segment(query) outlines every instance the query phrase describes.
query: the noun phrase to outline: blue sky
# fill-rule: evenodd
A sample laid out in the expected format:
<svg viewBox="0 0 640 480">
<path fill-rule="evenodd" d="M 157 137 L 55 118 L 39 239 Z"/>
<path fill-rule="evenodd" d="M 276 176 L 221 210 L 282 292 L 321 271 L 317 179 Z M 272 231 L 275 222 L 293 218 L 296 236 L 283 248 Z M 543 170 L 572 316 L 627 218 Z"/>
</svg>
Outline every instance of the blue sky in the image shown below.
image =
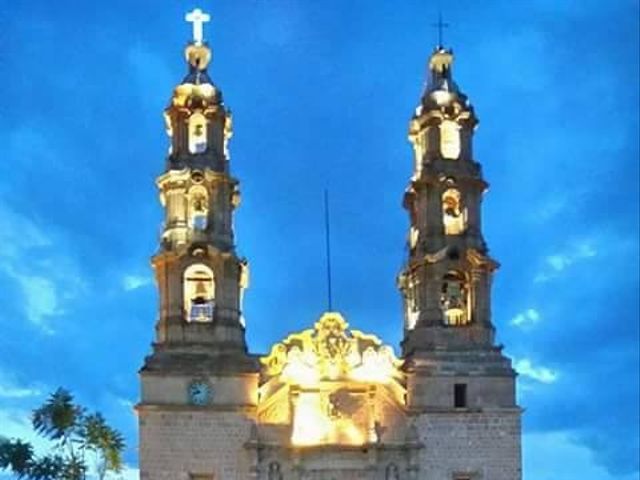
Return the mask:
<svg viewBox="0 0 640 480">
<path fill-rule="evenodd" d="M 455 78 L 471 99 L 481 120 L 474 147 L 491 187 L 484 201 L 484 230 L 493 256 L 503 264 L 494 281 L 494 319 L 500 339 L 519 371 L 519 397 L 524 413 L 525 478 L 533 480 L 638 480 L 638 252 L 638 127 L 638 1 L 475 1 L 441 2 L 447 22 L 446 43 L 456 51 Z M 59 384 L 74 390 L 80 401 L 103 412 L 128 438 L 127 462 L 135 469 L 137 372 L 152 339 L 157 299 L 148 259 L 156 250 L 161 216 L 153 179 L 162 171 L 167 145 L 161 113 L 175 84 L 185 75 L 182 49 L 191 32 L 182 15 L 197 4 L 189 1 L 31 2 L 0 0 L 0 71 L 4 76 L 0 111 L 0 434 L 21 435 L 28 431 L 28 412 Z M 233 112 L 232 169 L 240 180 L 244 199 L 235 221 L 239 251 L 250 260 L 251 280 L 245 307 L 251 350 L 262 352 L 290 331 L 308 327 L 325 308 L 322 193 L 327 185 L 331 190 L 335 305 L 355 328 L 372 331 L 397 346 L 401 332 L 401 305 L 394 279 L 402 264 L 408 219 L 399 202 L 411 172 L 412 154 L 406 138 L 409 117 L 418 101 L 435 37 L 436 1 L 322 1 L 200 1 L 214 18 L 205 31 L 215 54 L 209 71 Z"/>
</svg>

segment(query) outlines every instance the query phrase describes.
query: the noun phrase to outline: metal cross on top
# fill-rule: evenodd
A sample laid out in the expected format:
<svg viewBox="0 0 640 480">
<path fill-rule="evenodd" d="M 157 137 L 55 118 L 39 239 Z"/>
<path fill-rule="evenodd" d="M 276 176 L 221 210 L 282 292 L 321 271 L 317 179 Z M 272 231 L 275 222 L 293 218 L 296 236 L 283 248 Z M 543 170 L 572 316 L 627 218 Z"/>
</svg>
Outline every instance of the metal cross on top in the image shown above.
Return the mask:
<svg viewBox="0 0 640 480">
<path fill-rule="evenodd" d="M 193 11 L 186 14 L 185 19 L 188 22 L 192 23 L 193 29 L 193 40 L 195 44 L 202 44 L 203 40 L 203 24 L 210 21 L 210 15 L 205 13 L 197 7 Z"/>
<path fill-rule="evenodd" d="M 439 48 L 443 48 L 443 29 L 449 27 L 448 23 L 443 22 L 442 18 L 442 14 L 440 11 L 438 17 L 438 22 L 432 25 L 438 29 L 438 46 Z"/>
</svg>

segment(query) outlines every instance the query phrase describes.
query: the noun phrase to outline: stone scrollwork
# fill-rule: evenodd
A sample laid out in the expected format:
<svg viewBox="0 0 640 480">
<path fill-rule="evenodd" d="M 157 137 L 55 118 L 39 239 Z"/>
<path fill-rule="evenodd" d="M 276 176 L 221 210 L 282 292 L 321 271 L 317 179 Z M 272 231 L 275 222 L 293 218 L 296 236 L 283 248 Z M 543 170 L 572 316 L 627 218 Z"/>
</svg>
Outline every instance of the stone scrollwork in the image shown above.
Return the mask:
<svg viewBox="0 0 640 480">
<path fill-rule="evenodd" d="M 308 329 L 291 335 L 282 342 L 274 345 L 269 354 L 261 359 L 264 368 L 263 372 L 267 377 L 282 376 L 292 383 L 306 384 L 327 380 L 344 380 L 378 382 L 386 383 L 399 375 L 398 368 L 400 363 L 389 346 L 384 345 L 376 336 L 348 329 L 348 324 L 340 313 L 330 312 L 324 314 L 312 329 Z"/>
<path fill-rule="evenodd" d="M 373 432 L 375 422 L 382 419 L 383 405 L 389 401 L 401 404 L 404 400 L 404 377 L 400 368 L 401 363 L 395 356 L 391 347 L 383 344 L 376 336 L 349 329 L 346 320 L 338 312 L 327 312 L 315 323 L 314 327 L 291 335 L 271 348 L 270 354 L 262 358 L 262 384 L 260 391 L 262 406 L 259 413 L 260 422 L 276 425 L 291 425 L 291 444 L 306 447 L 321 445 L 359 445 L 378 441 Z"/>
</svg>

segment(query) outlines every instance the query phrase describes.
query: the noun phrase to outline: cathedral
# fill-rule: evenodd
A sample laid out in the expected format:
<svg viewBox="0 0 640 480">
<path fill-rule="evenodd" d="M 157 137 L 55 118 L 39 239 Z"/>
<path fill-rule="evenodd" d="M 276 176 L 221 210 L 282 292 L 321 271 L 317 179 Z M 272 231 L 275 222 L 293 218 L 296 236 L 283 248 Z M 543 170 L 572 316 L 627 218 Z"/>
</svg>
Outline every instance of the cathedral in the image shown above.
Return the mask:
<svg viewBox="0 0 640 480">
<path fill-rule="evenodd" d="M 160 299 L 153 349 L 140 370 L 141 396 L 138 404 L 140 477 L 145 480 L 521 480 L 521 410 L 515 399 L 515 371 L 496 343 L 491 311 L 491 282 L 498 263 L 489 256 L 481 225 L 481 199 L 488 186 L 473 155 L 472 140 L 478 120 L 470 102 L 452 78 L 453 53 L 439 44 L 429 58 L 426 87 L 409 124 L 408 136 L 413 149 L 412 168 L 402 203 L 409 217 L 408 255 L 396 281 L 404 304 L 403 333 L 399 356 L 378 337 L 352 328 L 342 314 L 331 310 L 305 324 L 262 354 L 251 353 L 244 336 L 252 321 L 243 317 L 242 304 L 249 277 L 248 261 L 236 253 L 232 217 L 240 202 L 239 181 L 233 177 L 228 152 L 233 123 L 221 92 L 207 72 L 212 52 L 203 35 L 203 25 L 210 17 L 197 9 L 185 17 L 193 24 L 193 37 L 184 50 L 188 72 L 175 89 L 164 114 L 170 147 L 164 171 L 156 180 L 165 214 L 159 247 L 152 259 Z"/>
</svg>

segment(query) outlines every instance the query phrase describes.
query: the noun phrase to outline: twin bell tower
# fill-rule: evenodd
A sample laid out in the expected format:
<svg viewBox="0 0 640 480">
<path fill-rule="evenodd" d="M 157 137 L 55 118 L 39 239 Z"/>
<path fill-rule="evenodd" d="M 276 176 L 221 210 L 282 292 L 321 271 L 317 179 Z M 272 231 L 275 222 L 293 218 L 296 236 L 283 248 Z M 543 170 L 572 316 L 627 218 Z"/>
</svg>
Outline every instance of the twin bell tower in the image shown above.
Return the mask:
<svg viewBox="0 0 640 480">
<path fill-rule="evenodd" d="M 490 256 L 482 231 L 481 204 L 487 185 L 473 151 L 473 138 L 478 119 L 467 97 L 453 79 L 453 52 L 439 45 L 428 59 L 428 82 L 408 127 L 414 162 L 402 204 L 409 214 L 408 257 L 397 278 L 404 310 L 401 356 L 376 336 L 350 329 L 346 319 L 337 312 L 327 312 L 309 328 L 290 335 L 262 355 L 251 353 L 247 347 L 243 311 L 241 302 L 249 280 L 248 263 L 236 253 L 232 217 L 240 202 L 239 182 L 232 176 L 228 146 L 232 133 L 232 117 L 208 71 L 213 51 L 204 38 L 203 25 L 211 19 L 197 8 L 185 18 L 193 24 L 193 38 L 185 48 L 187 74 L 174 90 L 164 114 L 170 146 L 164 170 L 156 180 L 165 215 L 158 249 L 152 260 L 160 299 L 153 349 L 140 370 L 141 396 L 137 409 L 140 433 L 140 468 L 142 480 L 521 480 L 520 411 L 515 399 L 515 371 L 496 343 L 491 311 L 491 282 L 498 265 Z"/>
</svg>

